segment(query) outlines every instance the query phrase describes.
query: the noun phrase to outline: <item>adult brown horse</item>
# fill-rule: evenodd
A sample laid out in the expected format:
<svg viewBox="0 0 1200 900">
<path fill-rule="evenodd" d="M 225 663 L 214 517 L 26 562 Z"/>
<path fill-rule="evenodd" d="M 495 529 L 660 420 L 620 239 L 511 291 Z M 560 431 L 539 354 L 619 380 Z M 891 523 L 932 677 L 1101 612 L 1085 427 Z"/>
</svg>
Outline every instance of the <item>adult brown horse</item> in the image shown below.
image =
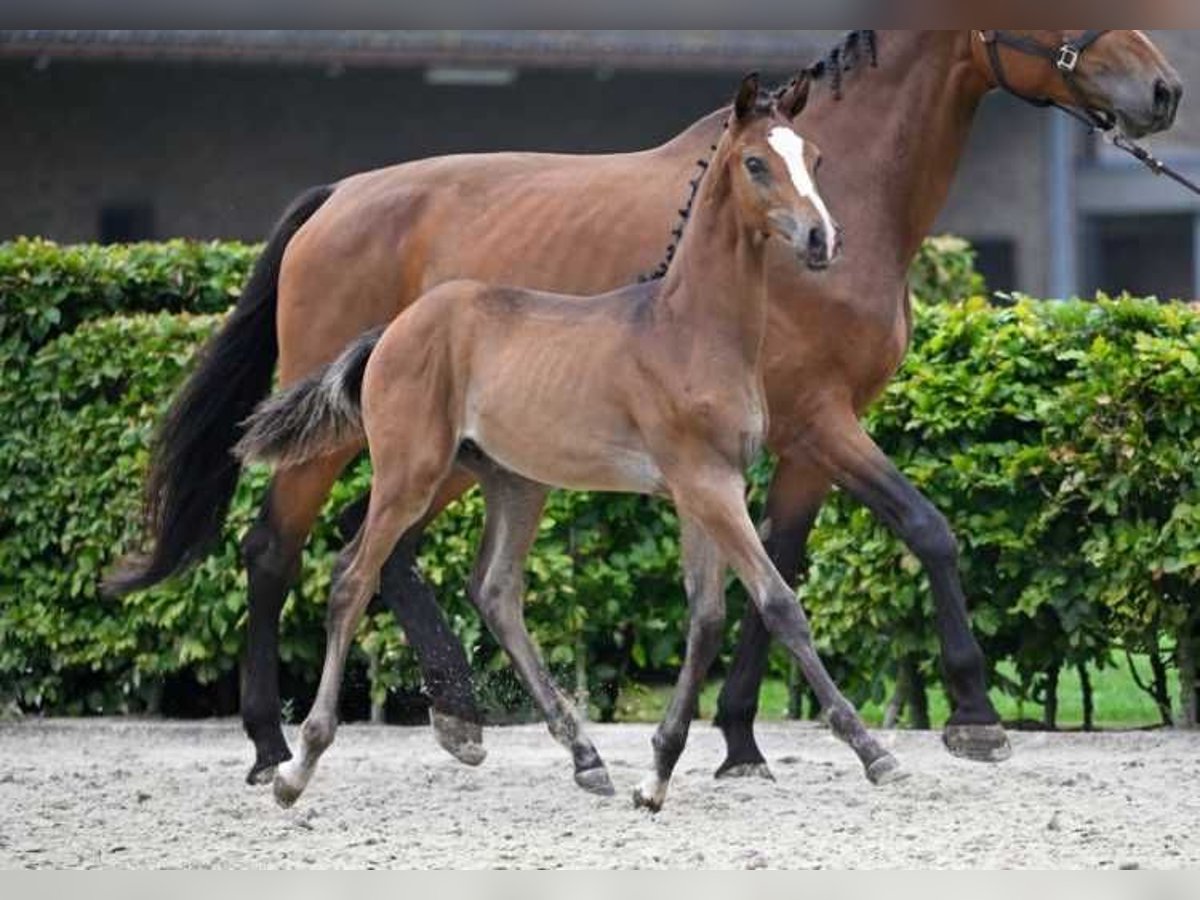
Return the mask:
<svg viewBox="0 0 1200 900">
<path fill-rule="evenodd" d="M 792 582 L 800 575 L 807 533 L 834 483 L 867 504 L 910 548 L 929 571 L 944 672 L 954 711 L 944 737 L 951 752 L 976 760 L 1006 758 L 1008 742 L 986 692 L 984 658 L 971 632 L 957 568 L 957 545 L 945 519 L 891 464 L 859 426 L 859 416 L 896 373 L 910 338 L 907 268 L 944 202 L 981 99 L 1000 85 L 1022 96 L 1086 108 L 1110 116 L 1132 137 L 1171 126 L 1182 90 L 1177 74 L 1143 33 L 1131 30 L 1090 33 L 1055 31 L 994 32 L 957 31 L 856 32 L 811 71 L 818 83 L 802 129 L 830 154 L 822 189 L 851 235 L 846 264 L 830 277 L 815 279 L 783 261 L 772 266 L 770 323 L 765 369 L 771 428 L 767 446 L 779 457 L 763 532 L 778 569 Z M 155 450 L 147 491 L 152 551 L 113 582 L 122 591 L 154 584 L 204 555 L 217 537 L 240 470 L 230 451 L 241 434 L 240 423 L 270 388 L 276 348 L 282 384 L 294 383 L 332 360 L 359 334 L 388 322 L 428 288 L 458 276 L 584 295 L 622 286 L 655 266 L 700 159 L 707 158 L 728 113 L 713 112 L 659 149 L 609 156 L 502 154 L 433 159 L 358 176 L 302 197 L 277 228 L 233 315 L 168 413 Z M 244 541 L 250 588 L 249 635 L 241 714 L 258 753 L 251 780 L 267 780 L 276 763 L 290 756 L 279 725 L 277 622 L 310 529 L 334 482 L 359 446 L 277 475 L 260 520 Z M 418 652 L 442 744 L 470 763 L 483 758 L 466 662 L 431 594 L 412 569 L 419 529 L 408 535 L 383 571 L 381 590 Z M 770 639 L 756 610 L 748 610 L 717 716 L 729 749 L 721 774 L 767 773 L 751 730 Z M 460 471 L 446 484 L 438 505 L 460 494 L 474 479 Z M 1089 46 L 1080 59 L 1061 56 L 1087 33 Z"/>
</svg>

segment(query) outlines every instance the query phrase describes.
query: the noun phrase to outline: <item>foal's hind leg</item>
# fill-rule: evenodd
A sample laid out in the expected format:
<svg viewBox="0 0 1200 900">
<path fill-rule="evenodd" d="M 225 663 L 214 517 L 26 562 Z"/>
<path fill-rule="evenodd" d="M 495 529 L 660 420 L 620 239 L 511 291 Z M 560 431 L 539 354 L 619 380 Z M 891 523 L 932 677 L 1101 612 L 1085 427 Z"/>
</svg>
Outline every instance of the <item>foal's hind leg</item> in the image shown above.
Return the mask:
<svg viewBox="0 0 1200 900">
<path fill-rule="evenodd" d="M 682 512 L 702 522 L 710 537 L 719 545 L 760 611 L 767 630 L 792 653 L 821 704 L 825 716 L 835 735 L 851 746 L 862 762 L 869 780 L 878 785 L 904 778 L 898 763 L 867 731 L 856 710 L 843 696 L 827 672 L 814 646 L 808 621 L 794 593 L 775 568 L 762 545 L 747 511 L 744 499 L 744 481 L 737 472 L 712 472 L 689 471 L 686 482 L 671 484 Z"/>
<path fill-rule="evenodd" d="M 697 524 L 685 520 L 682 525 L 683 561 L 690 614 L 686 656 L 672 700 L 653 740 L 655 770 L 634 792 L 634 805 L 657 812 L 662 808 L 674 768 L 685 746 L 693 714 L 706 676 L 720 648 L 725 615 L 725 564 L 718 549 Z"/>
<path fill-rule="evenodd" d="M 462 763 L 474 766 L 482 764 L 487 755 L 482 743 L 482 718 L 474 697 L 471 667 L 461 643 L 453 632 L 434 591 L 423 577 L 417 564 L 417 556 L 424 531 L 449 503 L 461 496 L 476 481 L 467 472 L 456 469 L 442 486 L 424 519 L 404 535 L 384 565 L 380 578 L 380 597 L 396 617 L 416 654 L 425 688 L 430 700 L 430 719 L 438 744 Z M 369 496 L 353 504 L 342 516 L 341 526 L 347 542 L 359 529 L 364 519 Z"/>
<path fill-rule="evenodd" d="M 610 797 L 615 791 L 599 753 L 584 732 L 582 721 L 573 705 L 555 684 L 528 632 L 523 615 L 524 563 L 536 535 L 548 489 L 485 463 L 476 472 L 480 477 L 488 509 L 483 543 L 472 584 L 472 598 L 492 633 L 510 658 L 522 680 L 546 718 L 551 735 L 572 753 L 577 784 L 588 792 Z"/>
<path fill-rule="evenodd" d="M 248 623 L 241 696 L 241 710 L 245 731 L 255 745 L 256 757 L 247 777 L 249 784 L 267 784 L 273 778 L 277 765 L 292 757 L 281 728 L 278 674 L 278 638 L 280 614 L 287 596 L 299 573 L 302 550 L 319 511 L 343 466 L 355 453 L 349 450 L 346 454 L 320 460 L 275 474 L 260 517 L 243 540 L 242 553 L 248 576 Z"/>
<path fill-rule="evenodd" d="M 431 435 L 425 444 L 409 441 L 398 447 L 379 447 L 387 455 L 374 457 L 376 479 L 366 521 L 354 544 L 343 553 L 343 560 L 349 560 L 336 579 L 329 602 L 326 655 L 318 691 L 312 707 L 301 728 L 301 744 L 298 756 L 279 767 L 274 782 L 275 799 L 284 807 L 293 805 L 309 783 L 320 756 L 333 742 L 338 722 L 338 702 L 346 659 L 358 625 L 369 602 L 377 590 L 380 570 L 401 535 L 423 517 L 438 486 L 449 469 L 452 458 L 451 435 L 443 433 Z"/>
</svg>

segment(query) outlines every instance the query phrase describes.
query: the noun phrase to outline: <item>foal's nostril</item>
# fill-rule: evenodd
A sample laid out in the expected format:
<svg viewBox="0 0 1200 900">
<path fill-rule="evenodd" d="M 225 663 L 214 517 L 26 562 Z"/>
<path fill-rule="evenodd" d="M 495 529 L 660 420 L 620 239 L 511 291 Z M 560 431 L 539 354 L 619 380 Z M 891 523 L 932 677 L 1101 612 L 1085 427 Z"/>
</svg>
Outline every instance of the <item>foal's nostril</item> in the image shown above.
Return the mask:
<svg viewBox="0 0 1200 900">
<path fill-rule="evenodd" d="M 808 251 L 812 260 L 824 260 L 828 252 L 827 242 L 825 236 L 824 228 L 817 227 L 810 230 L 808 238 Z"/>
</svg>

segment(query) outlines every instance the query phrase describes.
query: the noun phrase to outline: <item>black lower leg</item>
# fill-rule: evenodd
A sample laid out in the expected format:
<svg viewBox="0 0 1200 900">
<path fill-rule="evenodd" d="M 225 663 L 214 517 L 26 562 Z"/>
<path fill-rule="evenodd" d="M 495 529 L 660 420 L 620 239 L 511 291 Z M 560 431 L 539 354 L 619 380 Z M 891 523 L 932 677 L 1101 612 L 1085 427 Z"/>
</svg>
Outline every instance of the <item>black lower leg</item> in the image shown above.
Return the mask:
<svg viewBox="0 0 1200 900">
<path fill-rule="evenodd" d="M 753 726 L 758 710 L 759 693 L 767 668 L 770 645 L 770 637 L 756 608 L 748 604 L 742 623 L 740 636 L 732 663 L 719 696 L 717 712 L 714 722 L 722 731 L 727 747 L 725 760 L 717 771 L 718 776 L 751 767 L 765 766 L 766 761 L 755 740 Z"/>
<path fill-rule="evenodd" d="M 935 620 L 942 652 L 942 669 L 952 708 L 952 725 L 995 725 L 999 718 L 987 695 L 985 658 L 971 628 L 959 571 L 959 552 L 957 542 L 944 516 L 873 445 L 869 445 L 868 463 L 842 475 L 843 486 L 873 511 L 921 562 L 929 577 L 936 610 Z"/>
<path fill-rule="evenodd" d="M 380 577 L 380 597 L 395 616 L 416 654 L 426 692 L 435 711 L 478 725 L 482 720 L 473 694 L 471 669 L 464 649 L 452 630 L 433 591 L 420 573 L 417 563 L 419 545 L 424 527 L 424 523 L 404 536 L 383 567 Z M 370 498 L 364 498 L 348 508 L 341 518 L 340 526 L 346 538 L 357 532 Z"/>
<path fill-rule="evenodd" d="M 300 551 L 282 536 L 272 523 L 269 504 L 243 541 L 243 558 L 247 569 L 249 589 L 248 630 L 241 690 L 241 712 L 245 731 L 255 745 L 256 759 L 247 777 L 249 783 L 259 783 L 270 778 L 276 765 L 292 757 L 282 732 L 278 674 L 278 642 L 279 620 L 284 602 L 298 574 Z"/>
<path fill-rule="evenodd" d="M 721 729 L 727 745 L 726 759 L 716 772 L 718 777 L 750 771 L 763 771 L 766 761 L 756 742 L 753 726 L 758 712 L 759 694 L 768 667 L 771 638 L 754 603 L 748 603 L 742 623 L 740 637 L 731 666 L 719 696 L 717 712 L 714 723 Z M 813 515 L 807 514 L 798 518 L 792 527 L 776 527 L 768 537 L 765 546 L 778 570 L 789 583 L 796 583 L 804 567 L 806 542 L 813 523 Z"/>
<path fill-rule="evenodd" d="M 909 482 L 855 423 L 852 431 L 841 432 L 825 445 L 826 459 L 841 486 L 870 508 L 916 555 L 928 573 L 934 598 L 944 677 L 953 713 L 944 735 L 947 746 L 955 755 L 982 761 L 1005 760 L 1011 752 L 998 715 L 986 692 L 986 660 L 972 632 L 959 572 L 957 542 L 944 516 Z"/>
<path fill-rule="evenodd" d="M 901 536 L 922 562 L 928 572 L 936 610 L 935 619 L 941 647 L 942 670 L 952 708 L 951 725 L 993 725 L 1001 721 L 987 694 L 985 657 L 971 629 L 966 600 L 959 573 L 957 543 L 944 517 L 930 506 L 915 504 L 916 512 L 902 519 Z"/>
<path fill-rule="evenodd" d="M 416 565 L 416 542 L 405 537 L 382 569 L 380 586 L 382 599 L 397 618 L 417 656 L 427 694 L 434 709 L 438 712 L 474 723 L 480 723 L 482 718 L 473 693 L 472 674 L 465 651 L 446 618 L 433 591 L 421 575 Z"/>
</svg>

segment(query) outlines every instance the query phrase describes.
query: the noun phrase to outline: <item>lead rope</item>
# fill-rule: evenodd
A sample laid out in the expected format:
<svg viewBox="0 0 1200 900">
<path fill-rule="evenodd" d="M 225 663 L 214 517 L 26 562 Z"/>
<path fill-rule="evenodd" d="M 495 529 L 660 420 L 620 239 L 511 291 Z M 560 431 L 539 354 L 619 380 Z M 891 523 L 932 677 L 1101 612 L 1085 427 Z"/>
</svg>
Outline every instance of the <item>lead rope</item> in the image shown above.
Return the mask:
<svg viewBox="0 0 1200 900">
<path fill-rule="evenodd" d="M 1148 168 L 1154 175 L 1171 179 L 1196 195 L 1200 195 L 1200 186 L 1190 179 L 1154 156 L 1150 150 L 1128 138 L 1114 129 L 1101 133 L 1104 140 L 1117 149 L 1128 154 Z"/>
</svg>

